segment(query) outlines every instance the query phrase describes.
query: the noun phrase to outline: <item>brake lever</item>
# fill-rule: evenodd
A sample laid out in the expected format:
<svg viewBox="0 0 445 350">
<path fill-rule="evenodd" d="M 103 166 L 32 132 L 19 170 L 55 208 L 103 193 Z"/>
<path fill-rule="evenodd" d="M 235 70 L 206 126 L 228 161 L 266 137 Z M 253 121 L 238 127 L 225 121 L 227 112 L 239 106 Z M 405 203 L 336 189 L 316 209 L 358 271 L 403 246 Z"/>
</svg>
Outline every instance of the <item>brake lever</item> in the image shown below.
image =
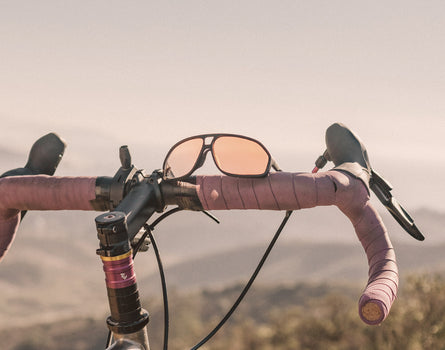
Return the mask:
<svg viewBox="0 0 445 350">
<path fill-rule="evenodd" d="M 408 213 L 400 204 L 395 197 L 391 194 L 391 190 L 393 189 L 392 185 L 377 173 L 375 171 L 371 170 L 370 188 L 374 193 L 380 201 L 387 209 L 396 221 L 414 238 L 422 242 L 425 238 L 415 224 L 414 221 Z"/>
<path fill-rule="evenodd" d="M 66 146 L 66 142 L 55 133 L 49 133 L 39 138 L 33 145 L 29 153 L 27 162 L 24 167 L 10 170 L 0 175 L 0 178 L 12 176 L 36 175 L 41 174 L 53 176 L 57 167 L 63 156 Z M 20 220 L 22 220 L 26 214 L 27 210 L 22 210 Z"/>
<path fill-rule="evenodd" d="M 353 133 L 350 129 L 340 123 L 335 123 L 328 128 L 326 132 L 326 140 L 327 150 L 317 159 L 313 172 L 316 172 L 325 166 L 328 161 L 332 161 L 335 166 L 334 170 L 345 172 L 363 181 L 366 187 L 374 192 L 377 197 L 403 229 L 414 238 L 422 242 L 425 238 L 414 223 L 414 221 L 408 213 L 393 196 L 391 192 L 393 188 L 391 184 L 371 168 L 366 149 L 360 138 Z"/>
<path fill-rule="evenodd" d="M 39 138 L 33 145 L 30 151 L 26 165 L 22 168 L 18 168 L 10 170 L 0 175 L 0 177 L 31 175 L 43 174 L 52 176 L 54 173 L 64 153 L 66 146 L 66 142 L 55 133 L 49 133 Z"/>
</svg>

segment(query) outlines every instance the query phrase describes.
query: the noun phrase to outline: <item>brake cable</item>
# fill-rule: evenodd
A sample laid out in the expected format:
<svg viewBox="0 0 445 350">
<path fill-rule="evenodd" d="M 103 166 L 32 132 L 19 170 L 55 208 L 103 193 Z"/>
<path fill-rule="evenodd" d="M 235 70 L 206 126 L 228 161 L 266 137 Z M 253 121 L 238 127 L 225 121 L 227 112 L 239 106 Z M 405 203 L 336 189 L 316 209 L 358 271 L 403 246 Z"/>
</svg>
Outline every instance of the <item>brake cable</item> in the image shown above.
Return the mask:
<svg viewBox="0 0 445 350">
<path fill-rule="evenodd" d="M 168 350 L 169 324 L 169 311 L 167 287 L 164 270 L 158 247 L 152 232 L 155 226 L 165 218 L 184 209 L 182 208 L 176 207 L 163 214 L 154 221 L 151 225 L 147 224 L 144 225 L 144 232 L 134 247 L 133 260 L 148 235 L 153 247 L 158 265 L 158 268 L 160 276 L 163 297 L 164 319 L 164 330 L 163 349 Z M 284 227 L 288 221 L 293 211 L 287 211 L 281 223 L 268 246 L 253 273 L 238 297 L 232 306 L 218 324 L 214 327 L 212 331 L 199 342 L 190 349 L 192 350 L 196 350 L 206 343 L 217 333 L 233 314 L 243 300 L 263 266 L 280 235 Z M 219 220 L 207 211 L 201 211 L 215 221 L 219 224 Z M 111 341 L 111 332 L 109 332 L 108 341 L 108 345 Z"/>
<path fill-rule="evenodd" d="M 149 234 L 147 231 L 147 227 L 148 227 L 152 230 L 164 219 L 169 216 L 177 212 L 184 210 L 184 209 L 180 207 L 176 207 L 164 213 L 160 216 L 150 225 L 145 224 L 144 227 L 145 231 L 142 236 L 138 239 L 138 242 L 134 245 L 133 250 L 133 260 L 140 249 L 145 240 Z"/>
<path fill-rule="evenodd" d="M 144 225 L 145 233 L 148 235 L 154 250 L 156 258 L 158 264 L 158 268 L 161 281 L 163 299 L 164 317 L 164 330 L 163 349 L 166 350 L 168 349 L 169 325 L 169 312 L 168 297 L 167 288 L 164 270 L 162 262 L 156 241 L 152 233 L 153 226 L 146 224 Z"/>
<path fill-rule="evenodd" d="M 176 207 L 164 213 L 160 216 L 151 224 L 146 224 L 143 226 L 145 231 L 140 238 L 134 247 L 133 260 L 145 240 L 148 236 L 153 247 L 155 254 L 161 281 L 162 294 L 163 298 L 164 320 L 164 330 L 163 349 L 168 350 L 169 325 L 169 309 L 167 287 L 163 265 L 155 238 L 152 233 L 155 227 L 163 220 L 169 216 L 184 209 L 180 207 Z M 218 219 L 210 213 L 204 210 L 202 210 L 203 213 L 216 222 L 219 223 Z"/>
<path fill-rule="evenodd" d="M 156 242 L 152 232 L 156 225 L 160 223 L 164 219 L 169 216 L 184 209 L 180 207 L 176 207 L 164 213 L 155 220 L 151 225 L 147 224 L 143 225 L 144 231 L 142 235 L 135 244 L 133 248 L 133 254 L 132 258 L 134 260 L 141 247 L 148 236 L 153 247 L 155 254 L 158 266 L 161 282 L 162 292 L 163 296 L 164 314 L 164 349 L 167 349 L 169 328 L 169 317 L 168 302 L 167 289 L 164 270 L 162 262 Z M 112 333 L 110 330 L 107 337 L 106 348 L 111 347 L 112 337 Z M 205 214 L 218 222 L 218 220 L 208 213 Z"/>
<path fill-rule="evenodd" d="M 152 233 L 152 232 L 157 224 L 167 217 L 175 213 L 184 210 L 180 207 L 176 207 L 166 212 L 157 218 L 151 225 L 147 224 L 144 225 L 144 229 L 145 231 L 136 244 L 134 249 L 133 260 L 145 240 L 148 236 L 153 247 L 155 254 L 158 266 L 161 281 L 161 285 L 163 298 L 164 320 L 164 330 L 163 349 L 168 350 L 169 325 L 169 311 L 168 298 L 167 287 L 164 270 L 158 247 L 155 238 Z M 220 223 L 218 219 L 210 213 L 204 210 L 201 211 L 215 222 Z"/>
<path fill-rule="evenodd" d="M 191 350 L 195 350 L 199 348 L 212 338 L 226 322 L 228 320 L 239 305 L 247 293 L 264 264 L 275 244 L 292 213 L 289 209 L 286 213 L 280 225 L 268 246 L 260 261 L 257 266 L 252 275 L 243 289 L 235 302 L 227 313 L 208 335 L 193 347 L 192 346 Z"/>
</svg>

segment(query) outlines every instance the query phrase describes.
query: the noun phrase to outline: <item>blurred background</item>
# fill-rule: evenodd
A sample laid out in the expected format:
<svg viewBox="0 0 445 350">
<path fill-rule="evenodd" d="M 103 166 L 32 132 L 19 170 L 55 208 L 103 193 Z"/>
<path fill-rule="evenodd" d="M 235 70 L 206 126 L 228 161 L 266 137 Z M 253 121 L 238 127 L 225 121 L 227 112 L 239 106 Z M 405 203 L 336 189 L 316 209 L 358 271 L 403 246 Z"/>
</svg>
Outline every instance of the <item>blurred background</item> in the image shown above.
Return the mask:
<svg viewBox="0 0 445 350">
<path fill-rule="evenodd" d="M 334 122 L 343 122 L 359 135 L 367 147 L 373 167 L 394 185 L 394 194 L 413 215 L 427 239 L 424 243 L 415 242 L 392 221 L 376 201 L 401 256 L 401 273 L 416 270 L 442 272 L 445 267 L 440 258 L 445 218 L 444 184 L 445 82 L 445 3 L 441 1 L 265 1 L 114 1 L 94 0 L 86 2 L 45 0 L 35 1 L 0 1 L 0 173 L 24 165 L 32 143 L 47 132 L 56 132 L 69 144 L 56 175 L 113 175 L 119 166 L 118 146 L 129 145 L 135 166 L 150 171 L 160 167 L 168 148 L 183 137 L 208 132 L 241 133 L 261 140 L 285 171 L 310 171 L 316 158 L 324 151 L 324 131 Z M 105 314 L 101 269 L 94 254 L 95 246 L 94 213 L 30 213 L 21 227 L 16 242 L 0 266 L 0 303 L 4 317 L 0 315 L 0 329 L 80 314 Z M 183 213 L 166 223 L 160 238 L 167 263 L 190 267 L 171 273 L 171 280 L 178 290 L 230 284 L 243 278 L 256 262 L 261 247 L 277 227 L 282 213 L 215 213 L 224 220 L 219 227 L 198 213 Z M 366 260 L 348 221 L 330 207 L 294 214 L 281 246 L 294 248 L 277 255 L 263 282 L 338 281 L 365 283 L 367 274 Z M 151 259 L 137 275 L 148 279 L 143 288 L 152 291 L 154 263 Z M 221 259 L 210 265 L 217 253 L 226 256 L 230 252 L 240 257 L 232 268 L 222 266 Z M 313 271 L 309 266 L 334 251 L 339 253 L 324 265 L 330 269 Z M 296 261 L 296 249 L 315 253 Z"/>
</svg>

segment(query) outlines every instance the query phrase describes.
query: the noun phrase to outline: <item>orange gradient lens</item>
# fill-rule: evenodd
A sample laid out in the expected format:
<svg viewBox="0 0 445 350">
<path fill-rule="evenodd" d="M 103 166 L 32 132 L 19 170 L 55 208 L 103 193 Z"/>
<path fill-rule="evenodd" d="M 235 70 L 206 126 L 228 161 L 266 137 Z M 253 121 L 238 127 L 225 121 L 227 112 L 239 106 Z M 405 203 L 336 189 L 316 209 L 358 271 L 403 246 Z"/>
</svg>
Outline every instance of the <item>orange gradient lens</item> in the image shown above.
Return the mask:
<svg viewBox="0 0 445 350">
<path fill-rule="evenodd" d="M 221 171 L 233 175 L 250 176 L 257 176 L 265 174 L 268 168 L 270 157 L 264 148 L 258 143 L 252 140 L 233 136 L 219 136 L 214 142 L 212 151 L 215 162 Z"/>
<path fill-rule="evenodd" d="M 175 147 L 168 156 L 165 162 L 164 169 L 164 176 L 168 179 L 180 178 L 184 176 L 191 172 L 194 167 L 202 148 L 204 140 L 200 138 L 195 138 L 184 142 Z"/>
</svg>

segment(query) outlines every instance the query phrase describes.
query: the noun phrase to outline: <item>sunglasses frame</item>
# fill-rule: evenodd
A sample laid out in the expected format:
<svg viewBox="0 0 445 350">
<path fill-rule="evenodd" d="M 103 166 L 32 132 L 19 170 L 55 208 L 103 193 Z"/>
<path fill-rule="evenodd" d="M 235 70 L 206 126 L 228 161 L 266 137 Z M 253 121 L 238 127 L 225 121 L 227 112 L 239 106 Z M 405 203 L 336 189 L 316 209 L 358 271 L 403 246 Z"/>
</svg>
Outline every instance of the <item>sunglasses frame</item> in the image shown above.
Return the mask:
<svg viewBox="0 0 445 350">
<path fill-rule="evenodd" d="M 174 181 L 184 179 L 190 177 L 192 173 L 201 167 L 205 162 L 207 153 L 210 152 L 212 156 L 215 166 L 224 174 L 228 176 L 244 178 L 258 178 L 267 176 L 274 165 L 274 161 L 270 153 L 264 145 L 256 139 L 242 135 L 227 133 L 210 133 L 208 134 L 202 134 L 189 137 L 181 140 L 173 145 L 168 152 L 164 160 L 162 169 L 163 173 L 163 179 L 166 181 Z M 246 175 L 232 174 L 221 169 L 215 159 L 214 153 L 214 142 L 221 137 L 235 137 L 251 141 L 256 143 L 264 150 L 268 157 L 268 160 L 266 168 L 264 172 L 260 174 Z M 167 161 L 171 153 L 181 144 L 193 139 L 197 139 L 199 138 L 203 140 L 200 152 L 191 169 L 188 173 L 179 177 L 169 178 L 165 176 L 165 169 Z M 205 142 L 207 138 L 212 138 L 211 142 L 207 145 Z"/>
</svg>

